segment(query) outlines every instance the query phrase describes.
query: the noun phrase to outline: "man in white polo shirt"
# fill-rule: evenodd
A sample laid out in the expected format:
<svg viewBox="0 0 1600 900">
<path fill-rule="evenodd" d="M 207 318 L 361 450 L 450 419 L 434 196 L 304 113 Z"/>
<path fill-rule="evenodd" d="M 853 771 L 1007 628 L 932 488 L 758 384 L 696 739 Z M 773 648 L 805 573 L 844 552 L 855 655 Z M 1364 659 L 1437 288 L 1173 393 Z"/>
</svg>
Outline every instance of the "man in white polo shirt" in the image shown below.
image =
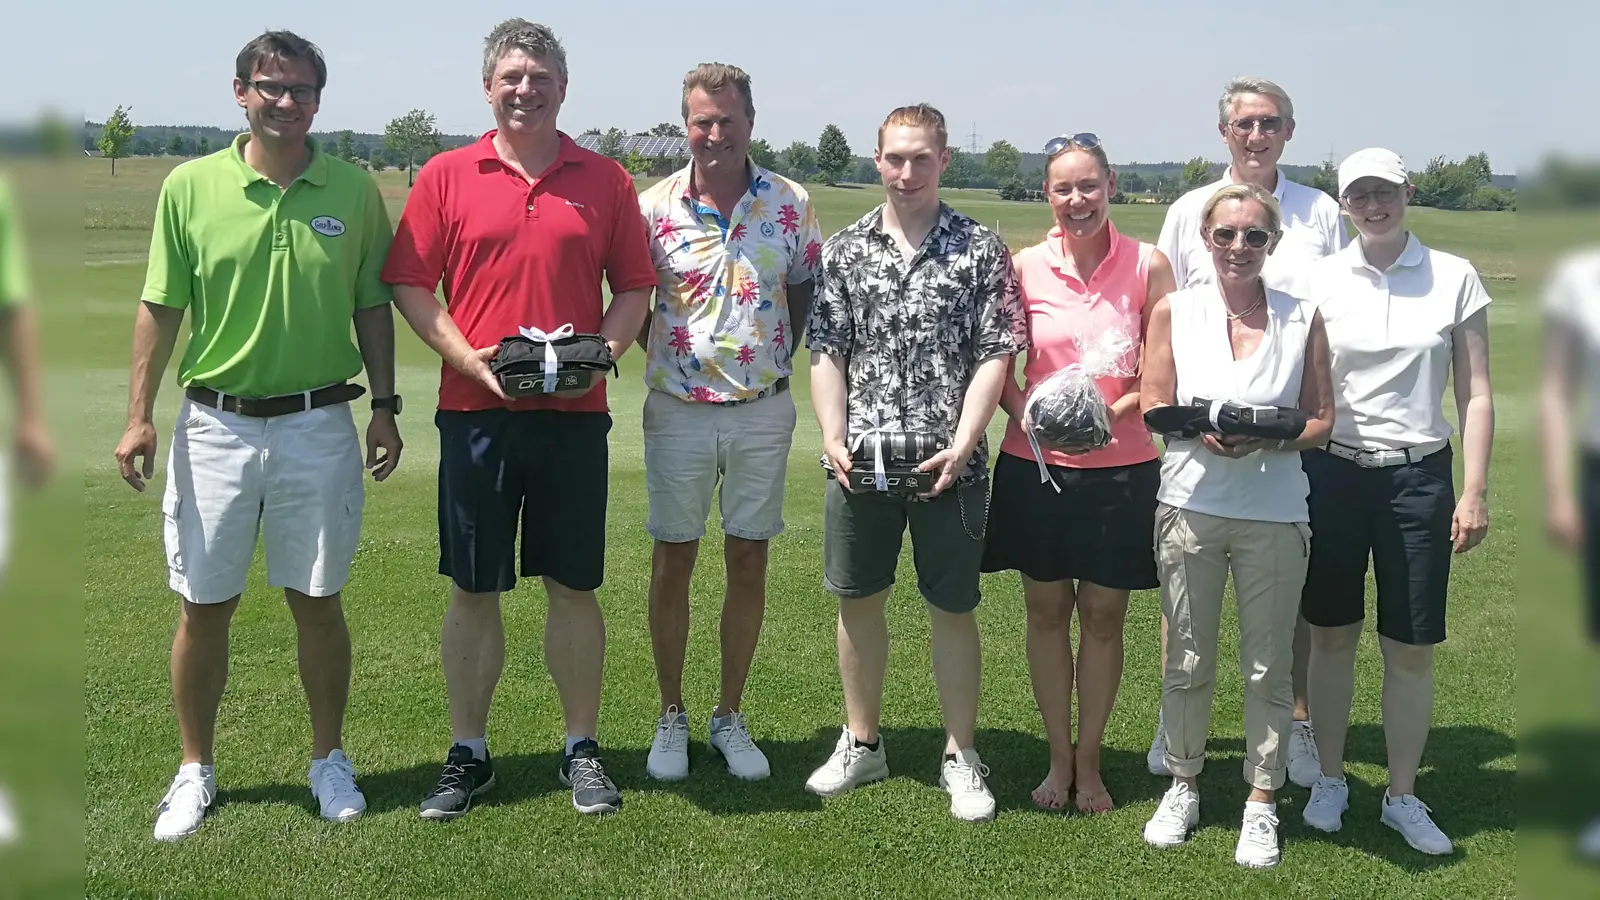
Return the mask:
<svg viewBox="0 0 1600 900">
<path fill-rule="evenodd" d="M 1279 170 L 1278 163 L 1295 129 L 1294 107 L 1284 88 L 1269 80 L 1252 77 L 1236 77 L 1227 84 L 1219 101 L 1219 132 L 1230 152 L 1231 164 L 1218 181 L 1187 192 L 1170 207 L 1156 244 L 1172 264 L 1178 289 L 1216 281 L 1212 252 L 1201 235 L 1201 212 L 1207 200 L 1226 184 L 1252 183 L 1271 193 L 1279 205 L 1283 234 L 1262 270 L 1263 281 L 1270 288 L 1291 293 L 1303 264 L 1335 253 L 1349 244 L 1338 202 L 1321 190 L 1296 183 Z M 1289 741 L 1288 768 L 1290 780 L 1305 788 L 1314 783 L 1319 771 L 1308 706 L 1307 679 L 1310 637 L 1304 619 L 1297 622 L 1293 652 L 1294 722 Z M 1166 775 L 1164 734 L 1159 724 L 1146 761 L 1152 774 Z M 1161 655 L 1164 667 L 1166 648 L 1166 623 L 1163 618 Z"/>
</svg>

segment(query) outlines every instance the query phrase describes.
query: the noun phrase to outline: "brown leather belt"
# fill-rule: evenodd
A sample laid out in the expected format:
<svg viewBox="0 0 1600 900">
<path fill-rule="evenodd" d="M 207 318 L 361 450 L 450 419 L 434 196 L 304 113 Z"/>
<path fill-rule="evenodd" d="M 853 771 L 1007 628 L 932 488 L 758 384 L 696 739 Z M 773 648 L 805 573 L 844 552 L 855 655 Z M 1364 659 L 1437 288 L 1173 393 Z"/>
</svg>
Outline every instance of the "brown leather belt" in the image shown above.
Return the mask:
<svg viewBox="0 0 1600 900">
<path fill-rule="evenodd" d="M 361 384 L 341 383 L 314 390 L 295 394 L 261 398 L 240 397 L 224 394 L 209 388 L 193 386 L 186 389 L 187 399 L 204 406 L 249 417 L 266 418 L 292 414 L 335 404 L 353 401 L 365 394 L 366 390 Z"/>
</svg>

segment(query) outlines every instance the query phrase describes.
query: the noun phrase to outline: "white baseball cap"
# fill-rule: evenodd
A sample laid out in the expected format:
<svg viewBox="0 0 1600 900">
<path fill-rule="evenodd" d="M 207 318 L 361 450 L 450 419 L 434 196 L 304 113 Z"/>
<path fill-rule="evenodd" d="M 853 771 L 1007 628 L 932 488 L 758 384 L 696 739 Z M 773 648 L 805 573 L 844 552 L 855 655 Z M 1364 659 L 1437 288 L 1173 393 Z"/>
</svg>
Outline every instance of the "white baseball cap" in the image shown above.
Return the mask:
<svg viewBox="0 0 1600 900">
<path fill-rule="evenodd" d="M 1351 153 L 1340 165 L 1338 171 L 1338 190 L 1342 196 L 1351 184 L 1364 177 L 1376 177 L 1398 185 L 1408 182 L 1407 170 L 1400 156 L 1389 150 L 1381 148 L 1367 148 Z"/>
</svg>

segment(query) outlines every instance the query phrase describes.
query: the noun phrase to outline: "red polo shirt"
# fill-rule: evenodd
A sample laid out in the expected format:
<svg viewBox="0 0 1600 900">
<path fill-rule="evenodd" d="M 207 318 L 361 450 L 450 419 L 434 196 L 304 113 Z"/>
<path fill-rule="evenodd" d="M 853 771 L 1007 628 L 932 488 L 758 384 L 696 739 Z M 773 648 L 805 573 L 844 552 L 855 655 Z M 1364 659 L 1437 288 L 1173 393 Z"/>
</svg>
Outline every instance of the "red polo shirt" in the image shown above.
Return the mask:
<svg viewBox="0 0 1600 900">
<path fill-rule="evenodd" d="M 616 161 L 579 147 L 563 133 L 557 160 L 530 183 L 497 156 L 491 130 L 474 144 L 440 153 L 421 169 L 402 215 L 382 273 L 384 282 L 435 291 L 442 280 L 448 313 L 473 348 L 493 346 L 525 325 L 552 331 L 570 322 L 577 333 L 599 333 L 604 311 L 602 276 L 614 293 L 655 287 L 657 279 L 632 178 Z M 506 403 L 445 363 L 441 375 L 439 409 L 470 410 L 492 408 L 608 411 L 604 384 L 598 384 L 581 398 L 529 397 Z"/>
</svg>

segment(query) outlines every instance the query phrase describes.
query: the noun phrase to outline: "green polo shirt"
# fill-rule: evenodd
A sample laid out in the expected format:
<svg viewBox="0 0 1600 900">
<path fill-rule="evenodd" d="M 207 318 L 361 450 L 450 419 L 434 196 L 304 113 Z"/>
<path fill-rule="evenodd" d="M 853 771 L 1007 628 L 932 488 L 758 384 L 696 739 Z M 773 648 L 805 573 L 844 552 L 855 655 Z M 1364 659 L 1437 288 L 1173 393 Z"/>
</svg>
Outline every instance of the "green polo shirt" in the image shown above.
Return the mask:
<svg viewBox="0 0 1600 900">
<path fill-rule="evenodd" d="M 15 212 L 9 186 L 5 181 L 0 181 L 0 307 L 10 307 L 20 304 L 27 298 L 30 288 L 25 267 L 21 235 L 21 225 Z"/>
<path fill-rule="evenodd" d="M 241 155 L 247 135 L 240 135 L 230 147 L 176 167 L 164 181 L 158 202 L 142 301 L 190 311 L 191 334 L 179 371 L 179 386 L 199 385 L 237 396 L 258 397 L 295 393 L 350 379 L 361 372 L 362 360 L 352 334 L 353 311 L 391 302 L 391 289 L 379 279 L 393 231 L 382 197 L 371 175 L 351 163 L 329 157 L 312 143 L 313 157 L 305 172 L 284 191 L 248 166 Z"/>
</svg>

